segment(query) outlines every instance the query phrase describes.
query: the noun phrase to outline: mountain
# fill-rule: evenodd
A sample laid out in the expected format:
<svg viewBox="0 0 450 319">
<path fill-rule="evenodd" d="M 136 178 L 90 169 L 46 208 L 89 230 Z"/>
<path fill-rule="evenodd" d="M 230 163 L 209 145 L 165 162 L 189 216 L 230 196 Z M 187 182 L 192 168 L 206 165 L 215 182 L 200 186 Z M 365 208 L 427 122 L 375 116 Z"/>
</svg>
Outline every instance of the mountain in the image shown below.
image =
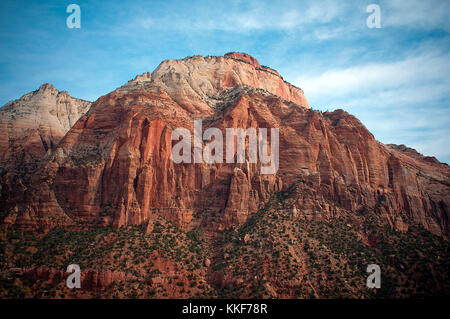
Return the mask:
<svg viewBox="0 0 450 319">
<path fill-rule="evenodd" d="M 38 278 L 55 283 L 54 294 L 60 296 L 65 287 L 61 281 L 65 261 L 76 260 L 90 271 L 82 277 L 86 291 L 74 292 L 69 296 L 99 296 L 178 297 L 200 296 L 237 297 L 364 297 L 448 294 L 449 282 L 445 269 L 449 264 L 448 238 L 449 234 L 450 167 L 404 146 L 385 145 L 377 141 L 358 119 L 344 111 L 322 112 L 311 109 L 302 90 L 288 83 L 274 70 L 260 65 L 256 59 L 244 53 L 229 53 L 222 57 L 192 57 L 162 62 L 153 73 L 145 73 L 94 102 L 87 113 L 80 118 L 32 171 L 17 177 L 14 183 L 3 179 L 0 217 L 5 230 L 4 247 L 25 230 L 40 234 L 28 237 L 9 251 L 26 251 L 31 247 L 40 247 L 38 252 L 24 253 L 8 264 L 10 278 Z M 194 133 L 194 121 L 202 120 L 202 131 L 217 127 L 225 136 L 226 128 L 256 129 L 277 128 L 279 133 L 279 166 L 275 173 L 263 175 L 261 157 L 254 163 L 249 158 L 250 142 L 246 143 L 246 159 L 238 164 L 236 152 L 231 163 L 175 163 L 172 159 L 172 133 L 180 127 Z M 365 267 L 371 263 L 379 263 L 390 273 L 382 292 L 370 291 L 365 286 Z M 33 284 L 30 295 L 43 293 L 40 285 Z M 213 141 L 203 141 L 203 151 Z M 14 276 L 10 269 L 21 264 Z"/>
<path fill-rule="evenodd" d="M 23 164 L 33 164 L 43 158 L 46 154 L 51 153 L 59 142 L 80 117 L 87 112 L 91 104 L 90 102 L 74 98 L 64 91 L 59 91 L 53 86 L 47 83 L 42 85 L 38 90 L 27 94 L 17 100 L 9 102 L 0 109 L 0 162 L 2 168 L 17 164 L 19 162 Z"/>
</svg>

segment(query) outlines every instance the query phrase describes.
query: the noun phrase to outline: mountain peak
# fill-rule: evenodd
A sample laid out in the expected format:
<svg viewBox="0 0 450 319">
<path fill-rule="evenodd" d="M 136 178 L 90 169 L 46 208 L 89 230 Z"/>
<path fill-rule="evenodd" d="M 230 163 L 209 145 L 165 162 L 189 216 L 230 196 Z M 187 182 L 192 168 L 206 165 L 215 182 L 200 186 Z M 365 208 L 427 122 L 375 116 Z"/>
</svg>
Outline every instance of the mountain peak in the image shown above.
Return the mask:
<svg viewBox="0 0 450 319">
<path fill-rule="evenodd" d="M 38 90 L 39 91 L 43 92 L 48 91 L 59 92 L 52 84 L 48 83 L 45 83 L 41 85 Z"/>
<path fill-rule="evenodd" d="M 188 112 L 208 114 L 221 99 L 221 92 L 239 86 L 247 86 L 263 90 L 309 109 L 309 105 L 302 90 L 285 81 L 275 70 L 260 65 L 256 59 L 248 54 L 236 52 L 230 52 L 222 56 L 193 56 L 182 59 L 171 59 L 165 60 L 151 73 L 151 80 L 140 83 L 134 80 L 121 87 L 119 90 L 140 89 L 164 91 Z"/>
<path fill-rule="evenodd" d="M 224 57 L 229 58 L 231 58 L 245 62 L 252 65 L 256 68 L 261 68 L 261 66 L 259 62 L 255 58 L 250 55 L 246 53 L 234 52 L 229 52 L 224 55 Z"/>
<path fill-rule="evenodd" d="M 16 158 L 24 153 L 22 163 L 32 165 L 37 160 L 41 159 L 46 155 L 48 151 L 54 147 L 80 117 L 87 112 L 91 105 L 91 102 L 71 97 L 67 91 L 59 91 L 52 84 L 46 83 L 41 85 L 38 89 L 24 95 L 20 98 L 9 102 L 1 109 L 0 118 L 0 165 L 7 167 L 9 165 L 16 165 Z"/>
</svg>

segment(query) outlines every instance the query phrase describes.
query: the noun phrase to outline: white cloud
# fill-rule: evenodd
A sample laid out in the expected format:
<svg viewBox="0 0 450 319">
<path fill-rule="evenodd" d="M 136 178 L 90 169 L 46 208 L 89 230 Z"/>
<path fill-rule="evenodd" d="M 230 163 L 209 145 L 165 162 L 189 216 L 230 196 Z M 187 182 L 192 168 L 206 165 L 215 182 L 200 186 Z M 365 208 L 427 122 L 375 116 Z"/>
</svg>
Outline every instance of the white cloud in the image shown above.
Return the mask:
<svg viewBox="0 0 450 319">
<path fill-rule="evenodd" d="M 299 28 L 306 25 L 312 25 L 316 26 L 328 23 L 340 17 L 344 12 L 344 6 L 341 1 L 331 0 L 319 2 L 313 1 L 304 2 L 300 4 L 288 2 L 279 3 L 277 2 L 270 2 L 254 1 L 246 3 L 249 8 L 243 9 L 239 7 L 228 7 L 226 11 L 221 8 L 212 8 L 209 10 L 197 10 L 201 13 L 195 16 L 173 13 L 162 18 L 150 16 L 140 17 L 132 22 L 130 26 L 147 27 L 150 25 L 154 28 L 175 29 L 186 31 L 221 31 L 244 32 L 264 30 L 290 30 Z"/>
<path fill-rule="evenodd" d="M 404 26 L 412 28 L 439 29 L 450 31 L 450 20 L 448 17 L 450 10 L 450 1 L 444 0 L 429 0 L 425 1 L 421 0 L 410 0 L 406 1 L 402 0 L 388 0 L 390 1 L 385 1 L 381 4 L 382 20 L 383 26 Z"/>
<path fill-rule="evenodd" d="M 450 54 L 440 55 L 427 54 L 393 62 L 384 62 L 372 63 L 340 69 L 328 70 L 316 76 L 303 75 L 294 82 L 302 88 L 310 99 L 318 99 L 322 101 L 327 97 L 341 100 L 350 97 L 361 101 L 374 96 L 388 100 L 400 96 L 408 101 L 410 95 L 417 98 L 417 94 L 432 93 L 434 97 L 438 95 L 446 95 L 450 86 Z M 427 85 L 427 91 L 423 87 Z"/>
</svg>

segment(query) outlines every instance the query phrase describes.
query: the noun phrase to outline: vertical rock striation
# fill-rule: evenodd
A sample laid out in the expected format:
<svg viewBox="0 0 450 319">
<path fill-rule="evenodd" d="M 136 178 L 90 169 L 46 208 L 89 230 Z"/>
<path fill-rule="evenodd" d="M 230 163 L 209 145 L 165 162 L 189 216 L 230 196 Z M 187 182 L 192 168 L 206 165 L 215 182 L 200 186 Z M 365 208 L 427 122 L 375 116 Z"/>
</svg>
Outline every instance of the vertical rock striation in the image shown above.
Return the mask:
<svg viewBox="0 0 450 319">
<path fill-rule="evenodd" d="M 404 229 L 403 219 L 407 218 L 418 222 L 434 233 L 449 238 L 448 213 L 450 201 L 450 168 L 446 165 L 378 142 L 359 120 L 342 110 L 324 113 L 310 109 L 302 90 L 284 81 L 276 71 L 262 66 L 251 56 L 240 53 L 230 53 L 222 57 L 206 57 L 196 56 L 180 60 L 163 61 L 152 74 L 144 74 L 93 103 L 90 112 L 79 119 L 36 173 L 31 176 L 27 189 L 33 189 L 14 213 L 7 213 L 5 220 L 11 223 L 25 224 L 32 220 L 49 225 L 77 221 L 116 226 L 136 224 L 149 225 L 159 215 L 185 229 L 201 226 L 212 234 L 245 220 L 263 206 L 274 192 L 288 189 L 295 185 L 298 190 L 292 210 L 301 218 L 320 218 L 337 214 L 341 209 L 357 212 L 371 210 L 398 231 Z M 175 142 L 170 139 L 173 130 L 182 126 L 193 132 L 194 119 L 203 119 L 203 131 L 210 127 L 220 128 L 225 134 L 225 128 L 279 128 L 279 172 L 269 175 L 261 175 L 261 163 L 223 163 L 175 164 L 171 159 L 171 150 Z M 12 208 L 15 200 L 11 200 L 4 207 Z"/>
</svg>

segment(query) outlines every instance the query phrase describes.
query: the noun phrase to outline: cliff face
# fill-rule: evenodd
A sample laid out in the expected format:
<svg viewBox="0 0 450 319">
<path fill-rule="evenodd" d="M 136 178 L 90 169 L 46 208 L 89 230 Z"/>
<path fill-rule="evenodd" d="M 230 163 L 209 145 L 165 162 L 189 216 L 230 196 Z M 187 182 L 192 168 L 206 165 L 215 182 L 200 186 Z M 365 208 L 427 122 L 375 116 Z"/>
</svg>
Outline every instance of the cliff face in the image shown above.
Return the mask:
<svg viewBox="0 0 450 319">
<path fill-rule="evenodd" d="M 150 79 L 149 75 L 140 76 L 131 82 L 135 84 L 144 82 L 143 88 L 152 89 L 158 89 L 168 94 L 173 101 L 186 111 L 197 116 L 203 116 L 213 113 L 216 105 L 220 103 L 223 99 L 221 95 L 225 89 L 230 89 L 238 85 L 244 85 L 265 90 L 282 98 L 309 109 L 308 103 L 301 89 L 295 87 L 284 81 L 278 73 L 266 67 L 261 67 L 256 59 L 241 53 L 230 53 L 222 57 L 208 57 L 196 56 L 180 60 L 164 60 L 151 75 L 151 82 L 142 80 Z M 129 83 L 118 90 L 130 88 Z"/>
<path fill-rule="evenodd" d="M 223 229 L 245 222 L 249 216 L 261 209 L 274 192 L 291 189 L 290 207 L 301 219 L 316 219 L 329 218 L 347 212 L 373 211 L 382 220 L 398 230 L 405 230 L 405 219 L 417 221 L 434 233 L 448 238 L 448 220 L 450 169 L 447 165 L 428 160 L 379 143 L 356 118 L 341 110 L 323 113 L 311 110 L 301 90 L 288 84 L 273 70 L 260 66 L 256 59 L 242 53 L 232 53 L 222 57 L 197 57 L 165 61 L 150 75 L 139 77 L 113 92 L 98 99 L 70 130 L 39 170 L 22 180 L 23 192 L 12 191 L 2 197 L 4 222 L 33 227 L 37 225 L 51 226 L 79 221 L 118 227 L 122 225 L 145 225 L 150 232 L 154 221 L 158 216 L 173 222 L 185 230 L 200 226 L 213 235 Z M 261 175 L 261 161 L 256 163 L 176 164 L 171 159 L 173 129 L 183 127 L 192 132 L 194 119 L 203 119 L 203 131 L 214 126 L 225 132 L 225 128 L 279 128 L 279 169 L 275 174 Z"/>
</svg>

